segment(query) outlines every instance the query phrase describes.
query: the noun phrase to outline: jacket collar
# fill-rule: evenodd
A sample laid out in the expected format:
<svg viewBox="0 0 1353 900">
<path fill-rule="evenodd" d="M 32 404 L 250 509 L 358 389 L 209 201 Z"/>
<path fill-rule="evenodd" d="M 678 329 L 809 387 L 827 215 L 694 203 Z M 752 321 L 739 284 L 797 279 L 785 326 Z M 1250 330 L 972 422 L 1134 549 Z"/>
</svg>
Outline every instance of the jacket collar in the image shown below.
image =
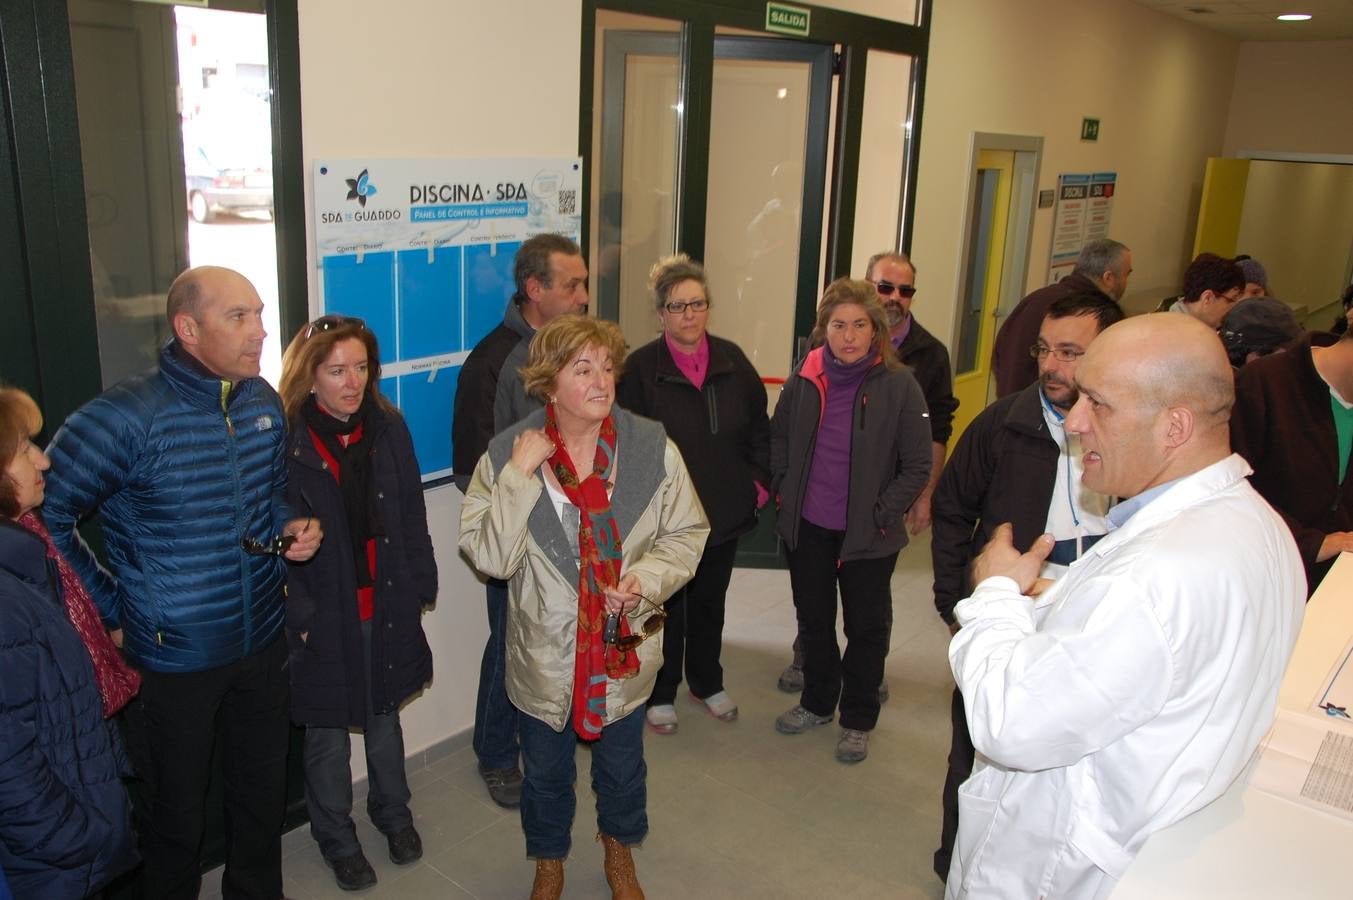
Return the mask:
<svg viewBox="0 0 1353 900">
<path fill-rule="evenodd" d="M 514 293 L 508 303 L 504 315 L 503 324 L 515 333 L 527 340 L 533 337 L 536 331 L 525 319 L 521 311 L 521 306 L 518 301 L 523 304 L 528 301 L 518 293 Z"/>
<path fill-rule="evenodd" d="M 898 356 L 905 361 L 905 358 L 913 353 L 939 343 L 938 340 L 927 330 L 923 327 L 917 318 L 912 313 L 910 329 L 897 349 Z"/>
<path fill-rule="evenodd" d="M 1041 392 L 1037 381 L 1015 394 L 1003 426 L 1021 433 L 1052 440 L 1043 411 Z"/>
<path fill-rule="evenodd" d="M 180 347 L 176 338 L 170 338 L 161 349 L 159 357 L 159 369 L 162 376 L 178 394 L 194 406 L 223 412 L 243 397 L 249 397 L 257 392 L 261 378 L 251 377 L 234 384 L 211 373 L 199 362 Z"/>
<path fill-rule="evenodd" d="M 36 585 L 47 584 L 46 549 L 41 539 L 18 524 L 9 520 L 0 519 L 0 568 L 22 581 Z"/>
<path fill-rule="evenodd" d="M 690 383 L 676 364 L 664 335 L 659 335 L 657 340 L 658 350 L 656 375 L 661 381 L 677 380 Z M 709 354 L 708 370 L 705 377 L 708 379 L 716 375 L 729 374 L 735 370 L 731 360 L 719 345 L 716 338 L 707 332 L 706 336 Z"/>
</svg>

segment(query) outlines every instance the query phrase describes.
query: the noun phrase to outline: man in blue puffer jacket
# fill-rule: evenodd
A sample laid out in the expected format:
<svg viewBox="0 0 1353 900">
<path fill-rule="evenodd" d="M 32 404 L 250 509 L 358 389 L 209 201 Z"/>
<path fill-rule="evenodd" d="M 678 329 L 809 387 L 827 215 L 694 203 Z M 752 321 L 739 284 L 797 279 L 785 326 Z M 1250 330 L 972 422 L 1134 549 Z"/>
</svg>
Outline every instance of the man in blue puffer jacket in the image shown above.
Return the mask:
<svg viewBox="0 0 1353 900">
<path fill-rule="evenodd" d="M 151 795 L 142 842 L 145 890 L 148 897 L 196 897 L 200 883 L 199 859 L 211 752 L 219 728 L 225 740 L 224 769 L 228 829 L 222 896 L 275 899 L 281 896 L 280 831 L 284 809 L 288 722 L 287 651 L 282 635 L 285 570 L 278 553 L 300 563 L 315 554 L 322 535 L 317 521 L 291 517 L 286 503 L 285 422 L 279 397 L 259 376 L 263 339 L 262 303 L 249 280 L 229 269 L 205 267 L 185 271 L 169 289 L 167 312 L 174 334 L 161 352 L 158 371 L 123 381 L 72 414 L 47 449 L 52 462 L 44 511 L 53 539 L 87 585 L 107 625 L 144 676 L 140 694 L 147 759 L 139 761 Z M 74 529 L 78 522 L 97 509 L 102 515 L 108 566 L 101 566 Z"/>
</svg>

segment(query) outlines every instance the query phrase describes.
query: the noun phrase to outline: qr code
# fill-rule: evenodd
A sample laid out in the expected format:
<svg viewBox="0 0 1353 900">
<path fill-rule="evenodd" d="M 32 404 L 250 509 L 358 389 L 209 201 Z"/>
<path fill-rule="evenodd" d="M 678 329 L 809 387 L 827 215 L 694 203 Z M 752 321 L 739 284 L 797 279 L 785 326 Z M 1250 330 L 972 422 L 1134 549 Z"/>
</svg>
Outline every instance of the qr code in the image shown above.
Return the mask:
<svg viewBox="0 0 1353 900">
<path fill-rule="evenodd" d="M 560 190 L 558 193 L 558 215 L 576 215 L 576 190 Z"/>
</svg>

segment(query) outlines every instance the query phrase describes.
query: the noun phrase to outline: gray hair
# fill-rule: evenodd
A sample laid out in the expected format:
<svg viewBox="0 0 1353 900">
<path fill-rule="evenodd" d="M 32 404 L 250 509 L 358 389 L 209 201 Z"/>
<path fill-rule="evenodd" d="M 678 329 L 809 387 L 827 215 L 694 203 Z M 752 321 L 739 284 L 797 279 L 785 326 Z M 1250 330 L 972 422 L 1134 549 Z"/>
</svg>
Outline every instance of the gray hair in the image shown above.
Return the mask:
<svg viewBox="0 0 1353 900">
<path fill-rule="evenodd" d="M 1130 250 L 1125 244 L 1109 239 L 1098 239 L 1086 243 L 1080 251 L 1074 269 L 1076 273 L 1098 282 L 1106 271 L 1112 270 L 1118 272 L 1124 262 L 1124 255 Z"/>
<path fill-rule="evenodd" d="M 518 249 L 514 262 L 514 279 L 517 292 L 521 297 L 525 297 L 528 279 L 534 278 L 547 287 L 552 287 L 552 270 L 550 264 L 552 254 L 557 253 L 567 256 L 582 256 L 581 249 L 574 241 L 560 234 L 544 233 L 529 238 Z"/>
<path fill-rule="evenodd" d="M 913 277 L 918 273 L 915 265 L 907 254 L 899 251 L 888 251 L 873 254 L 868 261 L 865 274 L 865 280 L 872 279 L 875 267 L 880 261 L 889 260 L 909 266 L 913 272 Z"/>
<path fill-rule="evenodd" d="M 685 280 L 693 280 L 699 283 L 705 292 L 707 301 L 711 300 L 705 272 L 702 265 L 684 253 L 681 253 L 659 259 L 650 270 L 648 280 L 648 289 L 656 310 L 661 313 L 674 287 Z"/>
</svg>

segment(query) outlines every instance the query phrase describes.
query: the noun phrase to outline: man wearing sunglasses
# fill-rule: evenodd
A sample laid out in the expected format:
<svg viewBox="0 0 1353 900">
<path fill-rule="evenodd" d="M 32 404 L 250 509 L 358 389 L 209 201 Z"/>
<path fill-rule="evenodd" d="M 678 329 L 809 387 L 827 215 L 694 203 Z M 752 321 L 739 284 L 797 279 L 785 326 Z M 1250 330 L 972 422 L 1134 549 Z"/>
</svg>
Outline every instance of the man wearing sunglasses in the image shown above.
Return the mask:
<svg viewBox="0 0 1353 900">
<path fill-rule="evenodd" d="M 998 397 L 1004 397 L 1034 383 L 1038 376 L 1037 365 L 1028 354 L 1028 348 L 1035 342 L 1046 311 L 1058 299 L 1084 293 L 1100 294 L 1115 302 L 1122 301 L 1132 269 L 1132 257 L 1129 248 L 1115 240 L 1101 239 L 1087 242 L 1079 253 L 1073 272 L 1055 283 L 1036 290 L 1024 297 L 1005 319 L 995 337 L 992 359 L 992 368 Z"/>
<path fill-rule="evenodd" d="M 454 481 L 463 493 L 468 487 L 475 468 L 493 436 L 543 406 L 525 391 L 519 371 L 525 364 L 531 339 L 542 326 L 565 314 L 586 313 L 588 302 L 587 268 L 578 245 L 565 236 L 547 233 L 531 237 L 520 246 L 514 260 L 515 292 L 508 303 L 503 322 L 476 344 L 461 370 L 454 405 L 452 430 Z M 482 659 L 473 740 L 481 774 L 492 800 L 506 809 L 520 806 L 523 778 L 519 763 L 518 712 L 508 699 L 505 683 L 505 635 L 508 598 L 507 582 L 490 578 L 486 584 L 489 636 Z"/>
<path fill-rule="evenodd" d="M 960 438 L 934 492 L 932 551 L 935 605 L 952 633 L 958 630 L 952 609 L 968 593 L 970 564 L 1001 523 L 1011 523 L 1016 544 L 1025 547 L 1046 532 L 1058 540 L 1041 576 L 1056 579 L 1108 530 L 1107 512 L 1111 498 L 1082 487 L 1080 441 L 1064 429 L 1064 418 L 1079 397 L 1074 378 L 1080 359 L 1101 331 L 1124 318 L 1120 306 L 1102 295 L 1086 293 L 1056 300 L 1044 317 L 1037 341 L 1027 351 L 1038 367 L 1039 380 L 1018 392 L 1000 399 L 980 413 Z M 962 695 L 955 689 L 951 705 L 952 737 L 944 790 L 941 844 L 934 856 L 934 870 L 941 879 L 947 879 L 958 825 L 958 787 L 972 774 L 974 751 L 967 727 Z"/>
<path fill-rule="evenodd" d="M 282 893 L 280 836 L 284 812 L 289 723 L 288 650 L 283 638 L 285 559 L 303 563 L 316 553 L 323 535 L 318 521 L 294 516 L 286 503 L 285 420 L 278 394 L 259 375 L 264 330 L 262 301 L 246 277 L 226 268 L 201 267 L 181 273 L 168 291 L 167 314 L 173 335 L 160 352 L 158 371 L 123 381 L 72 414 L 52 440 L 45 512 L 53 540 L 82 577 L 109 628 L 143 678 L 139 703 L 128 710 L 134 763 L 149 788 L 138 809 L 145 897 L 197 897 L 207 788 L 216 736 L 221 736 L 228 827 L 224 884 L 231 896 L 278 898 Z M 78 521 L 100 512 L 109 566 L 103 568 L 74 530 Z"/>
</svg>

